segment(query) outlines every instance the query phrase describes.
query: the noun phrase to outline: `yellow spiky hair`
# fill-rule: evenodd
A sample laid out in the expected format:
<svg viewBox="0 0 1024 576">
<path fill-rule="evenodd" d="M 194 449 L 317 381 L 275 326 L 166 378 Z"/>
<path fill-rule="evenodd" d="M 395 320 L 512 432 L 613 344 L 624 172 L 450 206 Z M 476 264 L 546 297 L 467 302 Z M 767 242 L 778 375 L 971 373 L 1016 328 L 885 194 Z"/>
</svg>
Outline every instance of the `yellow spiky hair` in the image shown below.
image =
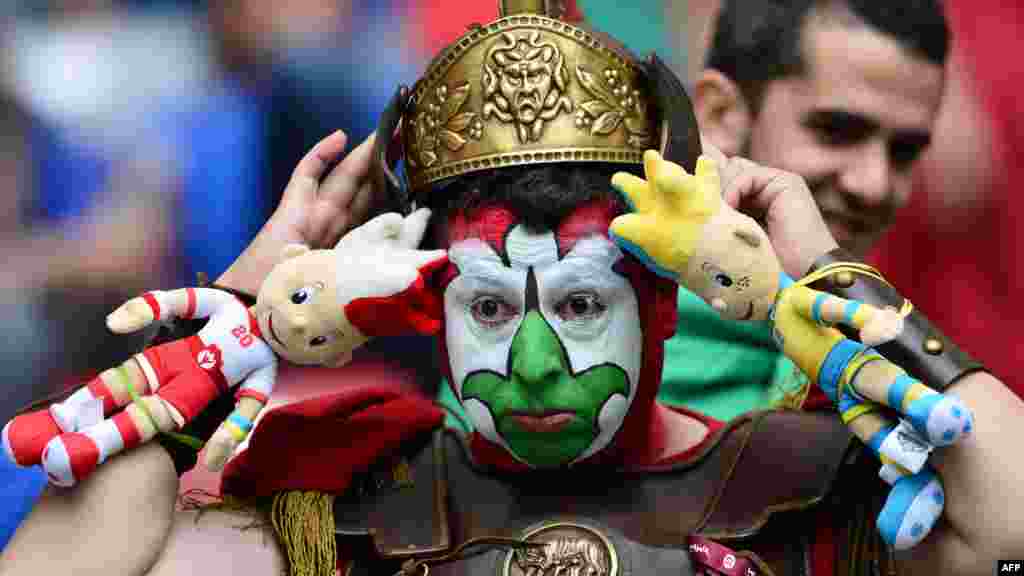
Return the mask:
<svg viewBox="0 0 1024 576">
<path fill-rule="evenodd" d="M 690 174 L 680 165 L 663 160 L 657 151 L 650 150 L 646 152 L 644 157 L 648 178 L 653 180 L 655 185 L 667 198 L 672 215 L 675 258 L 678 265 L 683 265 L 694 252 L 707 222 L 721 209 L 722 203 L 720 180 L 716 164 L 711 158 L 703 155 L 698 158 L 694 174 Z"/>
</svg>

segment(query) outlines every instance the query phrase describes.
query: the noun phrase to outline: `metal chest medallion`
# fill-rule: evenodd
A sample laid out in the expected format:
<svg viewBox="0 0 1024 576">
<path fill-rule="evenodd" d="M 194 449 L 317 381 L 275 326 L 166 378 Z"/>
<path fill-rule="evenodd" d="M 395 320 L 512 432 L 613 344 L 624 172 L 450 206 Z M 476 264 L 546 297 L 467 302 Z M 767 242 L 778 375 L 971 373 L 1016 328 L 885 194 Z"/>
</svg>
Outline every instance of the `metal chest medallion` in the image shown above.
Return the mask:
<svg viewBox="0 0 1024 576">
<path fill-rule="evenodd" d="M 526 529 L 523 534 L 525 540 L 546 543 L 544 547 L 519 549 L 505 553 L 503 561 L 499 563 L 498 576 L 620 576 L 620 566 L 619 557 L 612 542 L 594 527 L 575 522 L 549 522 Z"/>
</svg>

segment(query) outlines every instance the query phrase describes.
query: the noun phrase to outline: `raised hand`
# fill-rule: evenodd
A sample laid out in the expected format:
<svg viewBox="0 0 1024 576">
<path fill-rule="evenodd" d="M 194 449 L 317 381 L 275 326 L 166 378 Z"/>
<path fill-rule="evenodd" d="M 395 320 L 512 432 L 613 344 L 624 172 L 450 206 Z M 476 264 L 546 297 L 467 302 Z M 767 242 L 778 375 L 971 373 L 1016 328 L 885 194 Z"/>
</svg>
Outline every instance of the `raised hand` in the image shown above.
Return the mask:
<svg viewBox="0 0 1024 576">
<path fill-rule="evenodd" d="M 243 253 L 218 280 L 218 284 L 255 294 L 266 276 L 277 262 L 282 249 L 289 244 L 304 244 L 314 249 L 331 247 L 347 232 L 364 221 L 375 203 L 371 172 L 374 135 L 370 137 L 353 150 L 328 172 L 331 165 L 343 155 L 347 142 L 347 135 L 339 131 L 326 137 L 312 148 L 299 162 L 275 212 Z"/>
</svg>

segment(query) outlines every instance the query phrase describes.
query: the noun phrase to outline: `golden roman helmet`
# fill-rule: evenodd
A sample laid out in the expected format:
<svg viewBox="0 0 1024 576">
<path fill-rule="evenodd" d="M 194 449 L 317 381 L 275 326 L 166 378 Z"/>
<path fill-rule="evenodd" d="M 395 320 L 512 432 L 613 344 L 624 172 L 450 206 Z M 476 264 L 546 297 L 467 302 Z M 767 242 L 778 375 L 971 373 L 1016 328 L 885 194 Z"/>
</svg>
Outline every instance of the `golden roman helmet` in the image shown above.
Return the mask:
<svg viewBox="0 0 1024 576">
<path fill-rule="evenodd" d="M 560 18 L 566 12 L 565 0 L 499 0 L 499 19 L 484 25 L 474 25 L 434 59 L 423 76 L 411 89 L 401 86 L 380 119 L 375 152 L 377 183 L 387 189 L 397 209 L 408 212 L 410 195 L 419 201 L 439 181 L 476 171 L 555 162 L 596 162 L 641 165 L 644 150 L 657 149 L 667 158 L 693 171 L 701 148 L 692 105 L 680 81 L 655 54 L 639 63 L 615 40 L 580 23 L 570 23 Z M 391 168 L 399 152 L 404 159 L 405 184 L 404 188 Z"/>
</svg>

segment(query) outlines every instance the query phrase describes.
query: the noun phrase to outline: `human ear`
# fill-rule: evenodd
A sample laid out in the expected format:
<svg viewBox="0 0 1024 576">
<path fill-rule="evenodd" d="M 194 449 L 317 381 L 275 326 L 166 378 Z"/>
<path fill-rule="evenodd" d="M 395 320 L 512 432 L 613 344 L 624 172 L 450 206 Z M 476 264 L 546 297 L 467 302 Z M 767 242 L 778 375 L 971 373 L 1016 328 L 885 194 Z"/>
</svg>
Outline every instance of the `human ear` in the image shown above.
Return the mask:
<svg viewBox="0 0 1024 576">
<path fill-rule="evenodd" d="M 694 109 L 700 131 L 703 137 L 729 157 L 741 154 L 744 148 L 752 126 L 753 118 L 749 104 L 735 82 L 717 70 L 707 69 L 701 73 L 695 85 L 694 96 Z"/>
<path fill-rule="evenodd" d="M 302 255 L 310 251 L 309 247 L 303 244 L 293 243 L 289 243 L 282 249 L 280 261 L 284 261 Z"/>
</svg>

